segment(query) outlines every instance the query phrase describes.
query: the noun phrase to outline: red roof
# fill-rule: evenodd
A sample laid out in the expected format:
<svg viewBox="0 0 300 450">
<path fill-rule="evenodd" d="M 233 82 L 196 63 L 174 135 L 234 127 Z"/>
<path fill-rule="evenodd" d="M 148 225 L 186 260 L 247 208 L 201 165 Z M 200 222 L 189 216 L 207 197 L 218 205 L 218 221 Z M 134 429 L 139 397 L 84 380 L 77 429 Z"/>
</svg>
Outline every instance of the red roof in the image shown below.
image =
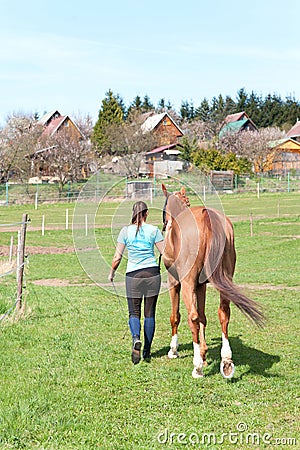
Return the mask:
<svg viewBox="0 0 300 450">
<path fill-rule="evenodd" d="M 146 155 L 159 153 L 164 151 L 167 150 L 174 148 L 177 146 L 183 147 L 179 144 L 174 143 L 172 144 L 171 144 L 159 147 L 147 152 Z"/>
<path fill-rule="evenodd" d="M 62 124 L 67 117 L 68 116 L 60 116 L 60 117 L 53 119 L 46 127 L 43 133 L 45 134 L 52 135 Z"/>
<path fill-rule="evenodd" d="M 297 120 L 296 124 L 287 132 L 287 136 L 290 137 L 296 137 L 300 136 L 300 121 Z"/>
<path fill-rule="evenodd" d="M 243 112 L 240 112 L 228 115 L 229 116 L 226 116 L 225 121 L 226 125 L 228 123 L 234 122 L 245 119 L 249 119 L 249 117 L 246 112 L 242 111 Z"/>
</svg>

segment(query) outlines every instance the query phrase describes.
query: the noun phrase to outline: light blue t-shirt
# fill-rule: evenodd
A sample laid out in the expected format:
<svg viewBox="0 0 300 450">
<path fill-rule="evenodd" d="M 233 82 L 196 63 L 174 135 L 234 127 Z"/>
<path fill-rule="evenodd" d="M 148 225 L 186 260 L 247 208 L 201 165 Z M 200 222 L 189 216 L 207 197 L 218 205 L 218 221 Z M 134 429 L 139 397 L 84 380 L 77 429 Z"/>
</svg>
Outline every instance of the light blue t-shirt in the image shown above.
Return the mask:
<svg viewBox="0 0 300 450">
<path fill-rule="evenodd" d="M 137 225 L 131 225 L 123 227 L 119 234 L 117 241 L 126 245 L 128 252 L 128 260 L 126 273 L 145 268 L 158 266 L 154 252 L 154 244 L 161 241 L 164 239 L 158 227 L 144 223 L 140 228 L 136 236 Z"/>
</svg>

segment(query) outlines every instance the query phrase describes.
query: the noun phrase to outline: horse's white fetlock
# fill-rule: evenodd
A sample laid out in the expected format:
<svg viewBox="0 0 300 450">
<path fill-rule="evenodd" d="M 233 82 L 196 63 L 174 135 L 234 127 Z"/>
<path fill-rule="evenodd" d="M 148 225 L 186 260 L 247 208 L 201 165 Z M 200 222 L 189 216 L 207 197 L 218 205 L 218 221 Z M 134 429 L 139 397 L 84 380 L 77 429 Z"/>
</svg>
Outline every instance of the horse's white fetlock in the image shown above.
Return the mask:
<svg viewBox="0 0 300 450">
<path fill-rule="evenodd" d="M 203 360 L 201 356 L 200 349 L 200 345 L 197 343 L 193 342 L 194 354 L 193 362 L 194 366 L 194 368 L 192 372 L 192 377 L 195 378 L 199 378 L 204 376 L 203 371 L 202 373 L 203 364 Z"/>
<path fill-rule="evenodd" d="M 174 336 L 173 334 L 170 344 L 170 349 L 168 353 L 168 357 L 171 359 L 179 358 L 178 357 L 179 355 L 177 351 L 178 345 L 178 337 L 176 333 Z"/>
</svg>

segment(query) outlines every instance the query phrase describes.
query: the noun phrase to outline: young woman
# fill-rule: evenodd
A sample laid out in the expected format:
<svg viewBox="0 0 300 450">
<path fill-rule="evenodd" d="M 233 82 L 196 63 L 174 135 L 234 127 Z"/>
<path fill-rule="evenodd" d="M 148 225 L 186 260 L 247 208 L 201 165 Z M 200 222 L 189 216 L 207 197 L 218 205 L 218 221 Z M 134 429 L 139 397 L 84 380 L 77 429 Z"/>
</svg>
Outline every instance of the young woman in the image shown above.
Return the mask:
<svg viewBox="0 0 300 450">
<path fill-rule="evenodd" d="M 143 357 L 146 361 L 150 359 L 150 354 L 151 346 L 155 330 L 155 310 L 161 283 L 160 270 L 154 254 L 154 245 L 162 254 L 164 245 L 163 237 L 158 227 L 146 223 L 148 215 L 148 208 L 145 202 L 139 201 L 133 204 L 131 225 L 123 227 L 118 236 L 116 249 L 108 279 L 112 282 L 116 271 L 121 261 L 126 246 L 128 253 L 128 260 L 126 272 L 126 292 L 129 314 L 129 326 L 132 336 L 132 361 L 135 365 L 140 362 L 140 352 L 142 344 L 140 337 L 141 331 L 141 307 L 143 297 L 144 299 L 144 338 Z"/>
</svg>

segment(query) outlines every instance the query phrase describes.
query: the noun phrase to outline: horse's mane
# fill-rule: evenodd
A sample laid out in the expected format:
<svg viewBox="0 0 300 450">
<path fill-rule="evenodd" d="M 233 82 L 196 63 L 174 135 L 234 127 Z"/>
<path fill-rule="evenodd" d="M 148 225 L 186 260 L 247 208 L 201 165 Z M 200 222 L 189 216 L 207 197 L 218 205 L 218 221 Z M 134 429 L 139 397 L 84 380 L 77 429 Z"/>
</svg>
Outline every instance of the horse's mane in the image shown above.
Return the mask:
<svg viewBox="0 0 300 450">
<path fill-rule="evenodd" d="M 180 214 L 189 208 L 190 204 L 187 197 L 185 199 L 178 193 L 173 193 L 175 194 L 171 194 L 168 198 L 168 207 L 171 214 L 173 218 L 176 218 Z"/>
<path fill-rule="evenodd" d="M 175 196 L 180 199 L 183 203 L 184 204 L 188 207 L 190 207 L 190 203 L 188 195 L 187 197 L 184 191 L 178 191 L 174 193 Z"/>
</svg>

